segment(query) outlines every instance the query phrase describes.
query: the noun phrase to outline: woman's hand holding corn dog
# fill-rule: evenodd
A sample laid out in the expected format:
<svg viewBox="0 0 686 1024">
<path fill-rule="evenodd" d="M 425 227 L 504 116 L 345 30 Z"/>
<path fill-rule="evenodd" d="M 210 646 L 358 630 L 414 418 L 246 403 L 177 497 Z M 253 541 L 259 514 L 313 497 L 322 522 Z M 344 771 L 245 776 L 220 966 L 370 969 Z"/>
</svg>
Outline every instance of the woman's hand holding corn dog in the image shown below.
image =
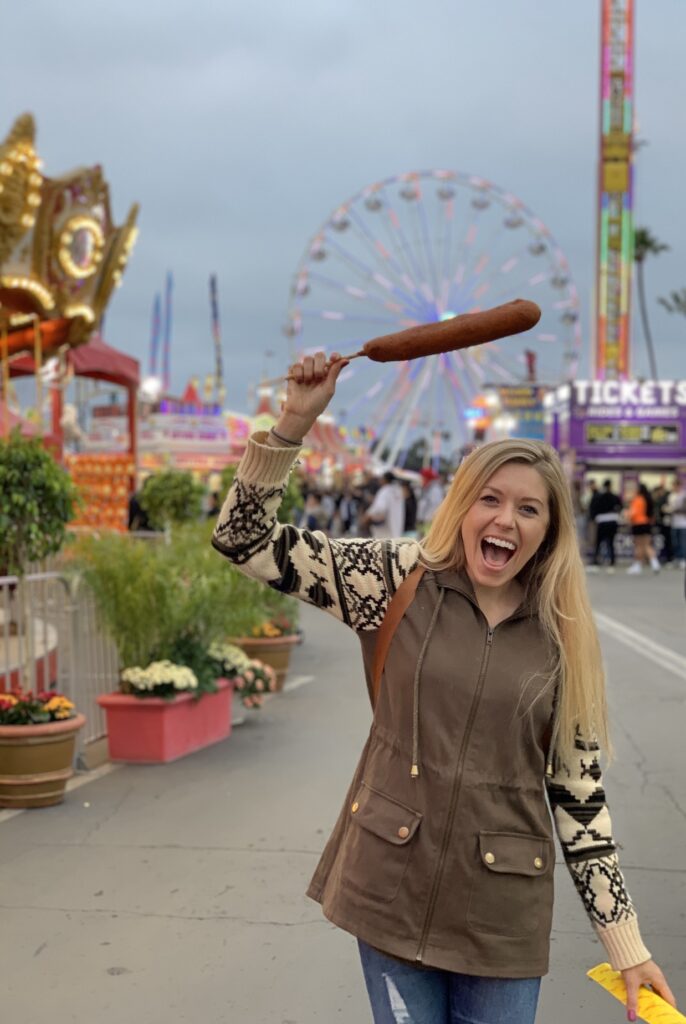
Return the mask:
<svg viewBox="0 0 686 1024">
<path fill-rule="evenodd" d="M 287 396 L 274 435 L 270 435 L 270 443 L 275 446 L 286 437 L 294 444 L 302 440 L 317 418 L 326 408 L 334 394 L 337 377 L 350 358 L 365 356 L 377 362 L 403 361 L 474 346 L 529 330 L 537 323 L 541 315 L 540 309 L 534 302 L 518 299 L 491 309 L 462 315 L 443 321 L 420 325 L 367 341 L 360 351 L 346 357 L 333 352 L 328 363 L 325 353 L 319 352 L 291 365 L 286 379 L 288 383 Z"/>
<path fill-rule="evenodd" d="M 278 421 L 275 427 L 276 435 L 269 434 L 269 443 L 273 446 L 277 446 L 280 436 L 294 442 L 302 440 L 313 425 L 319 415 L 324 412 L 333 397 L 338 376 L 348 362 L 337 353 L 333 353 L 328 361 L 325 352 L 318 352 L 314 355 L 304 356 L 301 361 L 292 364 L 288 373 L 286 398 Z"/>
</svg>

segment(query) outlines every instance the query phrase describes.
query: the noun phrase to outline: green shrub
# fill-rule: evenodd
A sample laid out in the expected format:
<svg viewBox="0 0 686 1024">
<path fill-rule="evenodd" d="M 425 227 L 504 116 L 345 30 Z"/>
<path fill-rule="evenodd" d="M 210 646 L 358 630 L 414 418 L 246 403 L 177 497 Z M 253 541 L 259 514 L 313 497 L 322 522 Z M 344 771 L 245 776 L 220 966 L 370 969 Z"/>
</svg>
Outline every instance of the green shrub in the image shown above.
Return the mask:
<svg viewBox="0 0 686 1024">
<path fill-rule="evenodd" d="M 154 529 L 163 529 L 168 526 L 197 521 L 201 515 L 204 490 L 202 485 L 194 481 L 191 473 L 177 470 L 167 470 L 148 477 L 143 487 L 139 501 Z"/>
<path fill-rule="evenodd" d="M 8 439 L 0 441 L 0 573 L 23 575 L 29 562 L 39 561 L 59 551 L 66 537 L 66 526 L 74 514 L 74 507 L 78 499 L 77 491 L 70 477 L 44 448 L 39 440 L 22 438 L 17 429 Z"/>
<path fill-rule="evenodd" d="M 182 526 L 175 531 L 170 544 L 115 535 L 84 539 L 77 550 L 77 561 L 94 593 L 101 617 L 115 643 L 123 667 L 146 667 L 150 662 L 165 659 L 192 668 L 198 678 L 200 691 L 211 689 L 216 673 L 216 665 L 209 655 L 211 645 L 232 636 L 251 635 L 253 629 L 272 614 L 296 602 L 246 577 L 211 548 L 211 523 Z"/>
</svg>

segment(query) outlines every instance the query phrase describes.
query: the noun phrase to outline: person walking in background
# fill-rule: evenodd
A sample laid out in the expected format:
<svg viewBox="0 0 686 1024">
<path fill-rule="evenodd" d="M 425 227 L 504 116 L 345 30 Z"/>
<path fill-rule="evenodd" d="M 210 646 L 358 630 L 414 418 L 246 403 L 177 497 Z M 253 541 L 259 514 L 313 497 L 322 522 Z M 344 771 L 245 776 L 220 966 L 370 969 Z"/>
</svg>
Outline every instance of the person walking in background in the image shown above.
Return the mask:
<svg viewBox="0 0 686 1024">
<path fill-rule="evenodd" d="M 662 540 L 662 544 L 658 554 L 661 564 L 671 567 L 673 560 L 673 551 L 671 521 L 671 514 L 667 507 L 670 495 L 668 488 L 661 483 L 652 491 L 655 513 L 655 523 Z"/>
<path fill-rule="evenodd" d="M 405 503 L 405 515 L 403 536 L 412 538 L 416 538 L 417 534 L 417 512 L 418 504 L 413 485 L 409 480 L 403 480 L 401 484 Z"/>
<path fill-rule="evenodd" d="M 601 549 L 606 548 L 609 562 L 608 572 L 614 572 L 615 562 L 615 539 L 622 510 L 622 501 L 612 490 L 612 484 L 610 479 L 605 479 L 602 491 L 597 497 L 595 504 L 596 543 L 592 562 L 596 566 L 600 565 Z"/>
<path fill-rule="evenodd" d="M 424 533 L 428 528 L 445 495 L 445 480 L 432 468 L 428 467 L 421 470 L 423 485 L 418 503 L 417 520 Z"/>
<path fill-rule="evenodd" d="M 386 471 L 383 475 L 383 483 L 375 495 L 371 505 L 363 515 L 363 519 L 369 524 L 372 537 L 378 539 L 401 536 L 404 530 L 405 516 L 405 500 L 399 483 L 391 471 Z"/>
<path fill-rule="evenodd" d="M 636 493 L 630 503 L 628 515 L 634 544 L 634 561 L 626 572 L 630 574 L 641 574 L 643 562 L 650 565 L 655 573 L 660 572 L 660 564 L 657 558 L 652 542 L 652 526 L 654 519 L 654 507 L 652 497 L 645 484 L 639 482 Z"/>
<path fill-rule="evenodd" d="M 575 520 L 577 536 L 580 553 L 584 558 L 586 543 L 586 515 L 583 504 L 582 493 L 582 485 L 580 479 L 574 479 L 571 483 L 571 497 Z"/>
<path fill-rule="evenodd" d="M 586 500 L 586 548 L 583 553 L 584 559 L 588 557 L 590 565 L 594 564 L 593 559 L 593 554 L 596 550 L 597 530 L 595 519 L 600 492 L 594 479 L 588 480 L 588 492 Z"/>
<path fill-rule="evenodd" d="M 674 558 L 680 568 L 686 568 L 686 478 L 682 477 L 677 483 L 669 497 L 666 508 L 671 518 L 671 529 L 673 553 Z"/>
<path fill-rule="evenodd" d="M 301 518 L 301 522 L 304 528 L 311 530 L 328 530 L 329 518 L 327 511 L 322 506 L 321 497 L 319 493 L 315 491 L 311 491 L 306 495 Z"/>
</svg>

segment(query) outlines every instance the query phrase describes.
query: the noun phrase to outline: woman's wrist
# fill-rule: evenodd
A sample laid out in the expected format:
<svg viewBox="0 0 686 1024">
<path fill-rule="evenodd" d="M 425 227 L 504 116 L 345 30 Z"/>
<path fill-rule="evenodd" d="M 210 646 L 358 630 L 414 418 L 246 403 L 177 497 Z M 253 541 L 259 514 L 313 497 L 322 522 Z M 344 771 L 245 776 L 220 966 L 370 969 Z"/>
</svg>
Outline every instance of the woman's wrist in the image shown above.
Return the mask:
<svg viewBox="0 0 686 1024">
<path fill-rule="evenodd" d="M 283 411 L 273 429 L 277 436 L 292 443 L 301 443 L 306 435 L 312 427 L 312 423 L 296 415 Z"/>
<path fill-rule="evenodd" d="M 271 427 L 267 439 L 269 443 L 276 447 L 299 448 L 304 444 L 302 439 L 295 439 L 286 437 L 279 432 L 276 427 Z"/>
</svg>

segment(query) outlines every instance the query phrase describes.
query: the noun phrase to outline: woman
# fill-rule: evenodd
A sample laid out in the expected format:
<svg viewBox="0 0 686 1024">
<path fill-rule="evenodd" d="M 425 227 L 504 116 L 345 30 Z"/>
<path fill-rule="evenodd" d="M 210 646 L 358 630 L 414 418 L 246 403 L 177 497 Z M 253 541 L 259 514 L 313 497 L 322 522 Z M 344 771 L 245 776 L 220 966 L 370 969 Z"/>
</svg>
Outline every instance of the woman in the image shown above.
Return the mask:
<svg viewBox="0 0 686 1024">
<path fill-rule="evenodd" d="M 568 867 L 610 959 L 626 980 L 628 1020 L 635 1020 L 638 987 L 649 983 L 673 1004 L 673 995 L 641 939 L 636 914 L 621 877 L 600 777 L 596 737 L 608 744 L 600 651 L 587 598 L 567 486 L 554 450 L 534 441 L 504 441 L 478 448 L 461 466 L 423 544 L 413 540 L 336 540 L 277 524 L 276 510 L 302 438 L 330 401 L 343 363 L 320 353 L 292 366 L 286 401 L 275 429 L 252 437 L 215 530 L 213 545 L 249 575 L 322 608 L 357 630 L 371 693 L 377 634 L 392 597 L 420 564 L 427 568 L 388 648 L 372 729 L 337 823 L 308 890 L 330 920 L 357 937 L 375 1024 L 455 1024 L 465 1022 L 532 1024 L 542 975 L 547 973 L 554 860 L 552 825 L 544 794 L 544 779 Z"/>
<path fill-rule="evenodd" d="M 626 572 L 630 574 L 641 574 L 643 562 L 649 563 L 656 574 L 660 571 L 660 564 L 652 543 L 652 529 L 654 509 L 653 499 L 645 484 L 639 483 L 635 494 L 630 503 L 628 514 L 634 545 L 634 561 Z"/>
</svg>

